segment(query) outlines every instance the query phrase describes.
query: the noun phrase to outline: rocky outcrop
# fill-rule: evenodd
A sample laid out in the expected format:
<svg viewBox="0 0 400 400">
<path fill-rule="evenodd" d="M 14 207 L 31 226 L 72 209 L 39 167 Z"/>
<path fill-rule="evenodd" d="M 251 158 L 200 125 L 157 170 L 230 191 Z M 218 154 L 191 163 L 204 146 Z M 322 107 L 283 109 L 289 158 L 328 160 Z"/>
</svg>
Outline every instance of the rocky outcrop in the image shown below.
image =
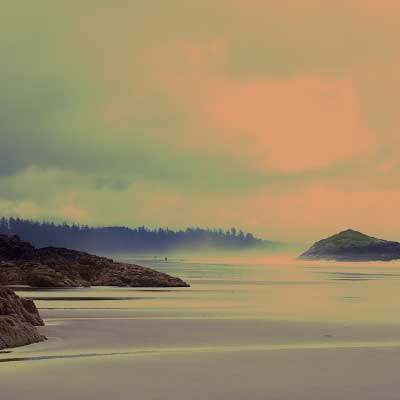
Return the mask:
<svg viewBox="0 0 400 400">
<path fill-rule="evenodd" d="M 307 260 L 328 260 L 356 262 L 361 261 L 388 261 L 400 259 L 400 243 L 375 238 L 350 229 L 317 242 L 308 250 L 299 256 L 300 259 Z"/>
<path fill-rule="evenodd" d="M 32 300 L 21 298 L 14 293 L 14 291 L 9 288 L 0 287 L 0 349 L 10 348 L 35 343 L 45 340 L 45 337 L 41 335 L 36 327 L 44 325 L 43 321 L 40 316 L 35 305 Z"/>
<path fill-rule="evenodd" d="M 32 259 L 35 254 L 35 248 L 28 242 L 20 240 L 19 236 L 13 235 L 0 235 L 0 260 L 11 260 L 28 259 Z"/>
<path fill-rule="evenodd" d="M 180 279 L 145 267 L 126 263 L 115 262 L 111 259 L 93 255 L 83 252 L 62 248 L 49 247 L 37 249 L 27 242 L 22 241 L 16 236 L 0 235 L 0 284 L 7 285 L 26 285 L 38 287 L 58 287 L 63 288 L 89 286 L 93 285 L 100 286 L 162 287 L 183 287 L 188 285 Z"/>
</svg>

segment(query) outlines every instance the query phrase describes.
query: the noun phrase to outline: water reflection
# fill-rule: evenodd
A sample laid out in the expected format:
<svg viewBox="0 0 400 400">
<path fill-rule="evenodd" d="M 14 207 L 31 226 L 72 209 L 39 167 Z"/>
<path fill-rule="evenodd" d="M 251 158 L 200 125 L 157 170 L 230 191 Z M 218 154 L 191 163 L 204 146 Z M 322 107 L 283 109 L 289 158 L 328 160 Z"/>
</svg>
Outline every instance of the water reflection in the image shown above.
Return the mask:
<svg viewBox="0 0 400 400">
<path fill-rule="evenodd" d="M 0 376 L 2 399 L 29 398 L 53 399 L 56 392 L 58 398 L 68 400 L 72 398 L 98 399 L 127 398 L 134 391 L 138 398 L 149 399 L 217 398 L 238 400 L 249 396 L 259 399 L 322 398 L 362 400 L 376 398 L 397 399 L 397 368 L 400 351 L 400 320 L 399 263 L 319 263 L 301 262 L 286 257 L 170 257 L 167 263 L 144 257 L 124 257 L 130 261 L 182 277 L 191 284 L 191 288 L 127 288 L 99 287 L 68 290 L 48 290 L 20 287 L 18 293 L 34 299 L 47 323 L 43 330 L 49 341 L 13 349 L 11 354 L 0 354 Z"/>
<path fill-rule="evenodd" d="M 122 260 L 147 266 L 181 277 L 191 284 L 191 288 L 117 288 L 109 287 L 83 288 L 71 290 L 46 290 L 27 288 L 17 288 L 22 295 L 34 299 L 41 310 L 91 310 L 104 312 L 108 310 L 118 310 L 128 317 L 195 318 L 233 318 L 278 319 L 310 321 L 314 320 L 396 322 L 400 304 L 399 285 L 400 263 L 366 263 L 302 262 L 285 256 L 279 257 L 252 256 L 226 257 L 185 258 L 181 257 L 169 257 L 168 263 L 149 257 L 121 257 Z"/>
</svg>

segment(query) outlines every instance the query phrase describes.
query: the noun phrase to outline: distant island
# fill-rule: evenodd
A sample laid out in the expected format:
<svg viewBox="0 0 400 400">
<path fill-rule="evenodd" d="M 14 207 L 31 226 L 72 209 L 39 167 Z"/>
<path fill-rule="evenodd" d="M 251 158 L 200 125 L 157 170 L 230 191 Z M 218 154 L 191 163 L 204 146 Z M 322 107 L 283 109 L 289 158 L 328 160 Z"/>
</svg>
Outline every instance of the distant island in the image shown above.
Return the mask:
<svg viewBox="0 0 400 400">
<path fill-rule="evenodd" d="M 185 249 L 189 250 L 209 248 L 219 250 L 246 250 L 276 247 L 280 244 L 256 238 L 252 233 L 246 233 L 233 227 L 228 231 L 197 228 L 188 228 L 184 230 L 156 229 L 149 229 L 143 226 L 135 228 L 121 227 L 92 227 L 79 225 L 57 224 L 50 222 L 42 222 L 16 218 L 4 218 L 0 219 L 0 234 L 17 235 L 22 239 L 30 242 L 37 247 L 44 247 L 48 246 L 61 247 L 101 254 L 132 253 L 147 253 L 154 254 Z"/>
<path fill-rule="evenodd" d="M 328 260 L 356 262 L 361 261 L 388 261 L 400 259 L 400 243 L 393 241 L 389 241 L 372 237 L 352 229 L 348 229 L 325 239 L 318 241 L 308 250 L 299 256 L 299 259 L 308 260 Z"/>
</svg>

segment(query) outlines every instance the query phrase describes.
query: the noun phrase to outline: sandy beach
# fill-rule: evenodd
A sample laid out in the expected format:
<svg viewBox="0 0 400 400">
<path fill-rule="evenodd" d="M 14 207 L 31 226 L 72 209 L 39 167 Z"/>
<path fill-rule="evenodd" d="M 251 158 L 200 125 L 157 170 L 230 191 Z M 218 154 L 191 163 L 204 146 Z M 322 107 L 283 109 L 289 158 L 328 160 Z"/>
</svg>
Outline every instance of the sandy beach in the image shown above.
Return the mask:
<svg viewBox="0 0 400 400">
<path fill-rule="evenodd" d="M 9 400 L 18 398 L 97 399 L 123 398 L 160 399 L 188 398 L 193 399 L 242 399 L 248 396 L 254 399 L 397 399 L 397 368 L 400 358 L 400 325 L 398 315 L 400 300 L 396 288 L 399 279 L 400 268 L 398 264 L 307 264 L 283 258 L 253 257 L 172 258 L 169 263 L 161 263 L 148 258 L 130 259 L 188 279 L 192 287 L 172 289 L 101 288 L 62 290 L 35 290 L 19 287 L 18 294 L 35 299 L 46 324 L 42 330 L 50 340 L 45 342 L 15 349 L 11 353 L 0 353 L 0 381 L 2 388 L 2 399 Z"/>
</svg>

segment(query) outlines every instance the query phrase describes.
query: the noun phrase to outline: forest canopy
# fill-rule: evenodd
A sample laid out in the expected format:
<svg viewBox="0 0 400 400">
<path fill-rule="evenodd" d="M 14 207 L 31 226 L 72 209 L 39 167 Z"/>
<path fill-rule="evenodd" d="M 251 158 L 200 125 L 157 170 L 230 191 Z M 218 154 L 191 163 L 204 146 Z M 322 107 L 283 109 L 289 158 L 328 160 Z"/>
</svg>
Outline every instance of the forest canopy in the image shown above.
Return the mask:
<svg viewBox="0 0 400 400">
<path fill-rule="evenodd" d="M 30 242 L 37 247 L 56 246 L 91 252 L 104 253 L 117 253 L 170 251 L 182 249 L 211 248 L 223 250 L 241 250 L 262 247 L 273 243 L 257 238 L 251 233 L 246 233 L 241 230 L 234 228 L 225 231 L 220 229 L 189 228 L 182 230 L 172 230 L 167 228 L 151 229 L 142 226 L 134 228 L 122 227 L 91 227 L 82 225 L 62 223 L 56 224 L 52 222 L 38 221 L 16 218 L 8 218 L 2 217 L 0 221 L 0 234 L 16 234 L 22 239 Z"/>
</svg>

